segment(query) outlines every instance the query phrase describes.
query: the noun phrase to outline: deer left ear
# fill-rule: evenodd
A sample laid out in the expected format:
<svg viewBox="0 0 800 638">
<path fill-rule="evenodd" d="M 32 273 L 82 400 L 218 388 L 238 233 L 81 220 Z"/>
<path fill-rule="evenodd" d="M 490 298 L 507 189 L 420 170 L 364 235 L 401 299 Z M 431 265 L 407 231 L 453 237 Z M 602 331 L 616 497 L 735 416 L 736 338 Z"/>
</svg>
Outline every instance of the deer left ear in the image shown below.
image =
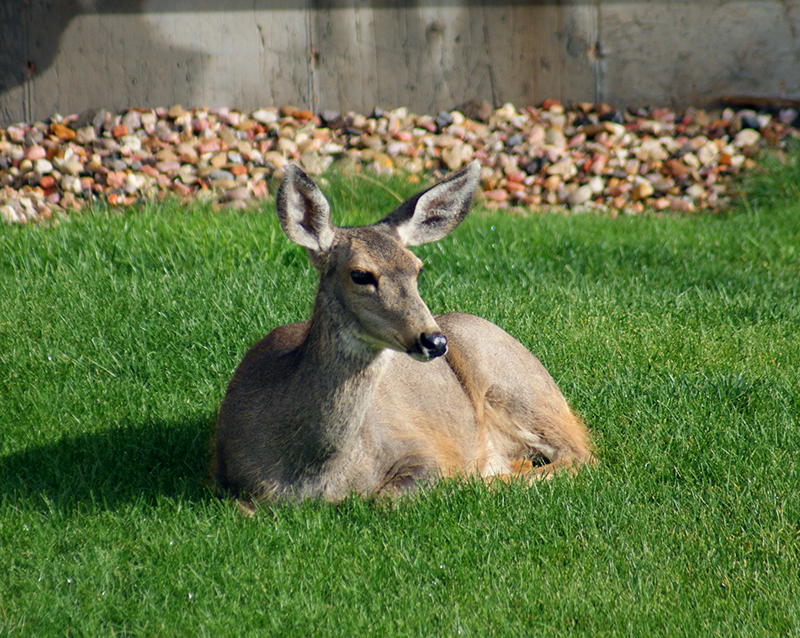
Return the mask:
<svg viewBox="0 0 800 638">
<path fill-rule="evenodd" d="M 330 221 L 330 207 L 326 198 L 313 181 L 300 169 L 293 165 L 288 165 L 277 195 L 277 210 L 282 228 L 291 241 L 308 249 L 314 255 L 320 255 L 329 251 L 334 241 L 335 231 Z"/>
<path fill-rule="evenodd" d="M 477 161 L 472 161 L 467 167 L 445 179 L 427 190 L 412 197 L 376 225 L 390 226 L 394 229 L 404 245 L 411 246 L 437 241 L 444 237 L 457 227 L 469 211 L 475 191 L 479 185 L 480 165 Z"/>
</svg>

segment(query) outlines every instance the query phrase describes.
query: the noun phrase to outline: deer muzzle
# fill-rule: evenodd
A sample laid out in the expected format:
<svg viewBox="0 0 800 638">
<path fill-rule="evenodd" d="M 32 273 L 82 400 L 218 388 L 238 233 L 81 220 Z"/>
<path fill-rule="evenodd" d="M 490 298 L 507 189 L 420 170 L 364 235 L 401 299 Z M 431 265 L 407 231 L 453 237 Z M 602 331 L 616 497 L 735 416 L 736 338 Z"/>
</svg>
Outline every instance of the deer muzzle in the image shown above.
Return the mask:
<svg viewBox="0 0 800 638">
<path fill-rule="evenodd" d="M 415 342 L 415 349 L 409 352 L 413 358 L 423 361 L 428 361 L 441 356 L 447 352 L 447 339 L 445 335 L 440 332 L 424 333 L 419 336 Z"/>
</svg>

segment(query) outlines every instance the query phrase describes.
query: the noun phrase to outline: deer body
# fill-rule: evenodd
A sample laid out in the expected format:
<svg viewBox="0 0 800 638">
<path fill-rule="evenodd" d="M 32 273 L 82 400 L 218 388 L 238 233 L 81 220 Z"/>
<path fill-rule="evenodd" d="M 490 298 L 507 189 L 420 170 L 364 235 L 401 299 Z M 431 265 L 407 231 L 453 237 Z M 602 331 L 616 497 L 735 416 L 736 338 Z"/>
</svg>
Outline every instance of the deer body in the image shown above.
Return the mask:
<svg viewBox="0 0 800 638">
<path fill-rule="evenodd" d="M 369 496 L 401 494 L 445 476 L 547 475 L 560 465 L 572 466 L 592 460 L 588 435 L 545 369 L 530 352 L 500 328 L 475 316 L 455 313 L 433 317 L 417 293 L 416 280 L 422 263 L 404 247 L 437 240 L 453 230 L 467 213 L 480 169 L 476 163 L 409 200 L 375 226 L 337 229 L 330 224 L 328 204 L 321 192 L 299 169 L 290 166 L 278 195 L 278 214 L 288 237 L 306 248 L 321 278 L 311 320 L 277 327 L 247 353 L 231 380 L 219 413 L 215 457 L 217 487 L 240 498 L 272 499 L 320 497 L 336 502 L 353 492 Z"/>
</svg>

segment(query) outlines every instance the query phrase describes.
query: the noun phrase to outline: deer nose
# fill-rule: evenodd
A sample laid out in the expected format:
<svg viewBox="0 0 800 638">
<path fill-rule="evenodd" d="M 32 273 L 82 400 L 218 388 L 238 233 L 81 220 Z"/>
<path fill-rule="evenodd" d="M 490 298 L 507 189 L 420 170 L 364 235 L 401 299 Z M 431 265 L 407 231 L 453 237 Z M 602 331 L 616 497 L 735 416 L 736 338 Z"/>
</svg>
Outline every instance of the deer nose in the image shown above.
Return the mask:
<svg viewBox="0 0 800 638">
<path fill-rule="evenodd" d="M 419 340 L 419 349 L 422 355 L 428 360 L 439 357 L 445 354 L 447 350 L 447 338 L 440 332 L 436 332 L 431 334 L 421 333 Z"/>
</svg>

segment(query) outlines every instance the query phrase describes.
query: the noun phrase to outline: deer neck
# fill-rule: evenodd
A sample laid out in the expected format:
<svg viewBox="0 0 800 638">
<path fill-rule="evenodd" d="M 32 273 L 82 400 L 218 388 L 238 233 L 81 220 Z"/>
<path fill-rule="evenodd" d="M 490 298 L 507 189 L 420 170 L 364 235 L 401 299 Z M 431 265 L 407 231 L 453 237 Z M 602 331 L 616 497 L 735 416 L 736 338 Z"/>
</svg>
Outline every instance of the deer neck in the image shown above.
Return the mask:
<svg viewBox="0 0 800 638">
<path fill-rule="evenodd" d="M 394 352 L 387 349 L 375 350 L 358 338 L 342 312 L 332 312 L 322 298 L 318 296 L 305 340 L 300 349 L 298 372 L 301 386 L 309 406 L 303 420 L 304 448 L 315 451 L 310 465 L 323 465 L 331 462 L 352 443 L 368 409 L 375 389 Z"/>
</svg>

